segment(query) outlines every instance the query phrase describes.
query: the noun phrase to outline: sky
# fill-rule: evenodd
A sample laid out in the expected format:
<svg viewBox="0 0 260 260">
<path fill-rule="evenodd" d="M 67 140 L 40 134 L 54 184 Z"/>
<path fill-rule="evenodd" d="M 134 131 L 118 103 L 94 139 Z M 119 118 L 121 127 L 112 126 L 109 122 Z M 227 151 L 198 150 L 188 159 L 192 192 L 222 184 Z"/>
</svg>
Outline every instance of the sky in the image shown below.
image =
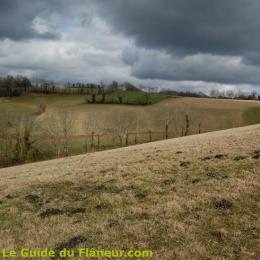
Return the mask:
<svg viewBox="0 0 260 260">
<path fill-rule="evenodd" d="M 42 78 L 61 83 L 78 81 L 83 82 L 108 83 L 114 80 L 121 82 L 127 81 L 140 85 L 181 90 L 202 91 L 207 93 L 212 89 L 226 90 L 255 91 L 260 92 L 260 0 L 220 0 L 216 1 L 202 0 L 62 0 L 0 0 L 0 76 L 13 75 L 23 75 L 35 79 Z"/>
</svg>

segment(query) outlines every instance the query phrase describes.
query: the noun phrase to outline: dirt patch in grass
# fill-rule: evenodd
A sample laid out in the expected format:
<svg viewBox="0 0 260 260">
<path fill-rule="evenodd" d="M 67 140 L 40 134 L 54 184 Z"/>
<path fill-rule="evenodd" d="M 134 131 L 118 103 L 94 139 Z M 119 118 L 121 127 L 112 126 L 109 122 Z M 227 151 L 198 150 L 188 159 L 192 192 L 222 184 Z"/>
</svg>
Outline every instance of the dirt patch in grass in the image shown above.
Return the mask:
<svg viewBox="0 0 260 260">
<path fill-rule="evenodd" d="M 223 159 L 227 157 L 227 154 L 217 154 L 217 156 L 216 154 L 214 158 L 219 159 Z"/>
<path fill-rule="evenodd" d="M 94 207 L 98 210 L 103 210 L 108 208 L 108 205 L 104 204 L 105 203 L 101 203 L 97 205 Z"/>
<path fill-rule="evenodd" d="M 42 199 L 40 198 L 41 197 L 35 194 L 30 194 L 24 197 L 24 199 L 29 203 L 34 204 L 32 205 L 37 205 L 41 206 L 43 203 Z"/>
<path fill-rule="evenodd" d="M 231 200 L 223 199 L 215 199 L 213 202 L 214 207 L 217 209 L 231 209 L 233 206 L 233 202 L 229 201 Z"/>
<path fill-rule="evenodd" d="M 111 228 L 116 227 L 114 226 L 119 226 L 120 224 L 120 222 L 116 219 L 112 219 L 108 221 L 108 227 Z"/>
<path fill-rule="evenodd" d="M 234 157 L 234 161 L 238 161 L 243 160 L 247 158 L 247 156 L 241 155 Z"/>
<path fill-rule="evenodd" d="M 212 160 L 214 158 L 211 156 L 207 156 L 201 159 L 203 161 Z"/>
<path fill-rule="evenodd" d="M 76 236 L 67 241 L 58 245 L 55 249 L 55 251 L 60 251 L 66 248 L 67 249 L 72 249 L 81 244 L 87 241 L 87 238 L 83 236 Z"/>
<path fill-rule="evenodd" d="M 216 178 L 218 175 L 216 172 L 212 171 L 211 171 L 207 173 L 207 176 L 212 178 Z"/>
<path fill-rule="evenodd" d="M 192 179 L 191 183 L 194 184 L 196 184 L 200 182 L 202 180 L 198 178 L 194 178 L 196 179 Z"/>
<path fill-rule="evenodd" d="M 77 208 L 69 210 L 68 209 L 67 213 L 70 217 L 71 216 L 73 215 L 86 213 L 87 209 L 86 211 L 86 208 Z"/>
<path fill-rule="evenodd" d="M 161 186 L 169 186 L 173 185 L 176 181 L 175 179 L 171 178 L 163 180 L 161 184 L 163 185 Z"/>
<path fill-rule="evenodd" d="M 39 214 L 39 217 L 43 219 L 46 218 L 53 216 L 56 216 L 61 215 L 66 213 L 62 210 L 55 208 L 51 208 L 49 209 L 48 209 L 44 211 Z"/>
<path fill-rule="evenodd" d="M 254 159 L 259 159 L 260 157 L 260 150 L 256 150 L 255 152 L 254 150 L 254 155 L 251 157 Z"/>
<path fill-rule="evenodd" d="M 187 167 L 192 164 L 190 163 L 192 162 L 187 161 L 183 161 L 185 162 L 181 162 L 180 165 L 182 167 Z"/>
<path fill-rule="evenodd" d="M 72 216 L 78 214 L 86 213 L 86 208 L 75 208 L 67 210 L 63 210 L 55 208 L 52 208 L 48 209 L 39 214 L 40 217 L 43 218 L 47 218 L 53 216 L 63 215 L 65 214 L 69 216 Z"/>
<path fill-rule="evenodd" d="M 135 193 L 135 198 L 137 198 L 139 200 L 143 200 L 147 198 L 148 194 L 147 192 L 140 192 L 136 194 Z"/>
</svg>

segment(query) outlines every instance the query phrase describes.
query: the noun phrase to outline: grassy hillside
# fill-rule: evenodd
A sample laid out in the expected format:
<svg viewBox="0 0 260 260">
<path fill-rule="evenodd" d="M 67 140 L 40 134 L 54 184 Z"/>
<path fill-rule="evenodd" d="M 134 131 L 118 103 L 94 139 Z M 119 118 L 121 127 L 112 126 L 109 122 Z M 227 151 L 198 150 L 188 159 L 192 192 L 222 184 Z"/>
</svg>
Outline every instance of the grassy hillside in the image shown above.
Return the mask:
<svg viewBox="0 0 260 260">
<path fill-rule="evenodd" d="M 257 197 L 259 199 L 260 143 L 260 125 L 246 127 L 192 136 L 84 155 L 15 167 L 0 170 L 0 248 L 18 249 L 22 247 L 37 248 L 87 247 L 91 248 L 135 250 L 150 249 L 154 252 L 153 259 L 257 259 L 260 253 L 257 241 L 259 234 Z"/>
<path fill-rule="evenodd" d="M 244 115 L 245 121 L 248 124 L 256 124 L 260 123 L 260 108 L 258 107 L 254 108 L 251 108 L 246 111 Z"/>
<path fill-rule="evenodd" d="M 160 131 L 164 130 L 164 122 L 167 116 L 171 115 L 169 130 L 176 132 L 174 136 L 181 136 L 181 129 L 185 123 L 185 114 L 189 115 L 191 122 L 191 133 L 197 133 L 199 121 L 203 132 L 218 130 L 241 126 L 254 122 L 257 119 L 250 119 L 251 117 L 256 118 L 259 116 L 253 112 L 260 108 L 260 102 L 256 101 L 224 100 L 218 99 L 196 98 L 170 98 L 150 106 L 125 106 L 105 104 L 85 104 L 85 97 L 76 95 L 70 96 L 43 96 L 30 96 L 8 99 L 0 99 L 0 112 L 12 111 L 12 113 L 21 112 L 29 112 L 36 113 L 40 104 L 46 104 L 46 112 L 37 118 L 42 122 L 44 121 L 49 124 L 50 122 L 43 120 L 56 114 L 60 111 L 63 112 L 68 111 L 73 114 L 75 121 L 72 133 L 74 135 L 86 134 L 86 130 L 84 126 L 84 122 L 94 118 L 96 127 L 101 132 L 105 132 L 109 129 L 118 128 L 115 124 L 115 114 L 119 114 L 126 119 L 130 116 L 138 118 L 138 125 L 131 126 L 131 131 L 146 131 L 151 129 L 154 131 Z M 157 94 L 154 94 L 153 100 L 158 100 Z M 245 112 L 250 109 L 254 109 L 247 112 L 250 114 L 245 116 Z M 138 98 L 133 96 L 131 98 Z"/>
<path fill-rule="evenodd" d="M 0 137 L 4 136 L 0 141 L 0 167 L 8 166 L 79 154 L 100 150 L 104 150 L 124 146 L 181 136 L 185 134 L 188 120 L 189 128 L 187 132 L 188 135 L 224 129 L 258 123 L 260 101 L 250 101 L 228 100 L 201 98 L 169 98 L 156 94 L 149 94 L 155 104 L 147 106 L 137 105 L 99 104 L 86 104 L 85 96 L 71 95 L 35 95 L 9 99 L 5 98 L 0 99 Z M 133 102 L 145 97 L 145 92 L 127 91 L 120 93 L 126 95 L 124 99 Z M 30 138 L 26 138 L 24 134 L 28 129 Z M 119 93 L 113 93 L 113 98 L 118 98 Z M 12 142 L 8 141 L 11 133 L 13 137 Z M 166 134 L 166 124 L 168 124 L 168 133 Z M 155 102 L 164 97 L 160 102 Z M 20 139 L 14 138 L 20 135 Z M 77 138 L 80 134 L 81 138 Z"/>
</svg>

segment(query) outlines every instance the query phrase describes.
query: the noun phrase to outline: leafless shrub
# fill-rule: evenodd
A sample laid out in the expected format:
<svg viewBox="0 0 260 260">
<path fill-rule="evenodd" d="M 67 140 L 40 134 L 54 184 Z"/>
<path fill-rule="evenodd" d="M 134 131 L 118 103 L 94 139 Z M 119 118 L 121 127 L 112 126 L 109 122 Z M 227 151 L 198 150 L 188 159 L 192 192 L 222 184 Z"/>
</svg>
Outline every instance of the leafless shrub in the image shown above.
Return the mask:
<svg viewBox="0 0 260 260">
<path fill-rule="evenodd" d="M 117 109 L 115 109 L 111 114 L 111 120 L 113 120 L 115 127 L 116 128 L 112 129 L 114 134 L 119 138 L 120 146 L 123 146 L 124 141 L 125 141 L 125 145 L 128 145 L 129 143 L 129 131 L 136 128 L 138 124 L 137 116 L 136 113 L 135 113 L 131 111 L 121 111 Z"/>
<path fill-rule="evenodd" d="M 46 112 L 46 104 L 44 103 L 40 103 L 39 105 L 38 103 L 35 114 L 38 116 Z"/>
<path fill-rule="evenodd" d="M 0 155 L 3 166 L 5 166 L 5 164 L 10 165 L 19 163 L 33 160 L 34 157 L 37 152 L 37 148 L 34 146 L 35 140 L 32 135 L 36 128 L 36 122 L 35 118 L 32 114 L 26 113 L 17 113 L 8 111 L 10 112 L 5 113 L 0 116 L 1 125 L 0 130 Z"/>
<path fill-rule="evenodd" d="M 95 135 L 100 135 L 102 130 L 101 129 L 101 122 L 98 125 L 98 121 L 101 121 L 101 117 L 102 119 L 101 115 L 93 114 L 88 114 L 85 118 L 84 124 L 84 128 L 86 132 L 87 137 L 86 140 L 86 151 L 88 151 L 90 146 L 91 149 L 94 149 L 95 143 Z M 99 139 L 98 141 L 98 147 L 100 144 Z"/>
<path fill-rule="evenodd" d="M 168 140 L 169 136 L 170 127 L 173 127 L 174 121 L 176 121 L 175 119 L 176 113 L 174 112 L 176 112 L 173 108 L 169 103 L 166 103 L 160 107 L 157 111 L 156 114 L 157 114 L 156 118 L 158 118 L 157 120 L 161 122 L 161 123 L 164 127 L 165 137 L 166 140 L 167 138 Z"/>
<path fill-rule="evenodd" d="M 55 113 L 46 117 L 43 123 L 44 127 L 44 131 L 47 136 L 51 139 L 48 143 L 53 147 L 52 150 L 54 150 L 57 157 L 63 156 L 67 156 L 69 153 L 69 145 L 70 137 L 72 134 L 75 121 L 75 117 L 73 113 L 69 111 L 65 110 L 62 110 Z"/>
</svg>

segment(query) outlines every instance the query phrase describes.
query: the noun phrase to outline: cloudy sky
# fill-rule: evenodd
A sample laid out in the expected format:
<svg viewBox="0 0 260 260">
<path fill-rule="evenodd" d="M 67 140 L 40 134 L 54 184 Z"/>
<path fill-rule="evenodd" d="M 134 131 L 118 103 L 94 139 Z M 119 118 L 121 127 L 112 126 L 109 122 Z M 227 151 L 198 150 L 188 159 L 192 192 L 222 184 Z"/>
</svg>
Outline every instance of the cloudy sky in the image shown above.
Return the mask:
<svg viewBox="0 0 260 260">
<path fill-rule="evenodd" d="M 216 1 L 204 0 L 71 0 L 0 0 L 0 76 L 21 74 L 34 78 L 43 78 L 60 82 L 72 81 L 93 82 L 110 82 L 114 80 L 121 82 L 127 81 L 148 86 L 169 87 L 177 89 L 192 90 L 208 92 L 211 88 L 226 89 L 234 89 L 248 91 L 255 90 L 260 92 L 260 0 L 220 0 Z"/>
</svg>

